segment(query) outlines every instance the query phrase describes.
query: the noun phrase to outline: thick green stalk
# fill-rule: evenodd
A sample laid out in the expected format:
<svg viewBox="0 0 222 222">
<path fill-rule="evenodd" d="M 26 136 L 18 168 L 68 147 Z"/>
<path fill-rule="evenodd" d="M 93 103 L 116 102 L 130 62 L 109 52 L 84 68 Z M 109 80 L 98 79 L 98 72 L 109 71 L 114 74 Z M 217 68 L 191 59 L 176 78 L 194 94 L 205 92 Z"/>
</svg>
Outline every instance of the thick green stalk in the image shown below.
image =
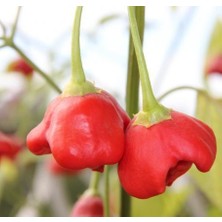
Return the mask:
<svg viewBox="0 0 222 222">
<path fill-rule="evenodd" d="M 137 60 L 135 52 L 135 50 L 131 34 L 130 35 L 129 47 L 128 64 L 128 69 L 126 93 L 126 110 L 130 117 L 133 117 L 133 114 L 135 114 L 138 112 L 139 90 L 139 73 Z M 138 26 L 139 33 L 141 41 L 141 44 L 143 41 L 144 30 L 145 18 L 145 7 L 143 6 L 137 6 L 135 10 L 135 14 Z"/>
<path fill-rule="evenodd" d="M 72 37 L 71 57 L 72 61 L 71 60 L 72 68 L 72 81 L 76 82 L 81 84 L 81 83 L 85 82 L 85 75 L 83 70 L 81 57 L 80 46 L 80 26 L 82 10 L 82 6 L 78 6 L 76 9 L 76 12 L 73 26 Z"/>
<path fill-rule="evenodd" d="M 136 55 L 135 52 L 134 46 L 131 34 L 130 35 L 129 47 L 128 64 L 127 80 L 126 95 L 126 110 L 130 117 L 133 117 L 133 113 L 134 114 L 138 112 L 139 90 L 139 73 Z M 121 188 L 121 192 L 120 196 L 121 196 L 120 216 L 125 217 L 126 217 L 130 216 L 131 206 L 131 199 L 129 195 Z M 145 7 L 143 6 L 139 6 L 135 8 L 135 14 L 138 26 L 141 42 L 143 42 L 144 29 L 145 21 Z"/>
<path fill-rule="evenodd" d="M 143 99 L 143 111 L 146 112 L 151 110 L 155 107 L 159 105 L 153 93 L 149 77 L 148 69 L 147 68 L 145 58 L 143 53 L 141 41 L 137 24 L 135 12 L 135 6 L 129 6 L 128 9 L 130 24 L 131 32 L 134 45 L 138 63 L 140 76 L 142 89 Z"/>
<path fill-rule="evenodd" d="M 109 195 L 109 166 L 107 165 L 105 166 L 104 179 L 104 189 L 105 187 L 104 192 L 104 215 L 105 217 L 109 217 L 110 216 Z"/>
</svg>

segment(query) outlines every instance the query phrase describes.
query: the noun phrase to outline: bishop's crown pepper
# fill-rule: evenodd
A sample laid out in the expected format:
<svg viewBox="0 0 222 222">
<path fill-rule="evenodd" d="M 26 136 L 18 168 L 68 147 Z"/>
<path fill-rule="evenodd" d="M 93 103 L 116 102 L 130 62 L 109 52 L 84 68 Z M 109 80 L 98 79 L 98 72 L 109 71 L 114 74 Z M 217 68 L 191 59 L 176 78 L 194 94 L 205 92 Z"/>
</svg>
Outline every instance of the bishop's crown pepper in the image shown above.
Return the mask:
<svg viewBox="0 0 222 222">
<path fill-rule="evenodd" d="M 43 154 L 52 153 L 56 161 L 63 167 L 72 170 L 78 170 L 86 168 L 90 168 L 94 170 L 103 171 L 104 164 L 115 164 L 121 159 L 124 148 L 124 130 L 129 122 L 129 118 L 113 97 L 105 91 L 98 89 L 91 83 L 86 80 L 81 61 L 79 42 L 80 22 L 82 7 L 78 6 L 76 11 L 76 15 L 74 23 L 72 49 L 72 76 L 70 81 L 61 95 L 54 99 L 49 106 L 41 123 L 28 134 L 27 139 L 28 148 L 35 154 L 39 155 Z"/>
<path fill-rule="evenodd" d="M 199 170 L 203 172 L 209 171 L 215 159 L 216 153 L 216 141 L 213 131 L 204 123 L 194 118 L 176 111 L 171 111 L 170 115 L 171 118 L 159 122 L 153 125 L 148 127 L 138 124 L 134 124 L 137 117 L 134 118 L 129 125 L 126 131 L 126 142 L 124 154 L 118 166 L 118 172 L 121 183 L 124 189 L 131 195 L 142 199 L 151 197 L 163 193 L 165 190 L 166 186 L 170 186 L 177 178 L 187 172 L 193 163 L 194 163 Z"/>
<path fill-rule="evenodd" d="M 118 162 L 122 156 L 124 147 L 124 129 L 130 120 L 127 115 L 117 103 L 112 96 L 106 92 L 102 91 L 99 93 L 92 93 L 81 96 L 65 96 L 61 95 L 54 99 L 49 106 L 41 123 L 28 134 L 27 139 L 28 148 L 35 154 L 39 155 L 43 154 L 52 153 L 56 161 L 63 167 L 73 170 L 78 170 L 86 168 L 96 169 L 102 171 L 104 164 L 114 164 Z"/>
<path fill-rule="evenodd" d="M 200 171 L 205 172 L 210 169 L 215 159 L 216 153 L 216 140 L 213 131 L 204 123 L 194 118 L 176 111 L 168 109 L 160 104 L 156 99 L 153 93 L 148 73 L 140 39 L 136 20 L 134 7 L 130 6 L 129 11 L 130 26 L 139 68 L 143 97 L 143 108 L 134 118 L 127 127 L 126 132 L 126 138 L 124 154 L 118 166 L 118 172 L 121 184 L 126 191 L 131 195 L 142 199 L 151 197 L 163 193 L 166 186 L 170 186 L 177 178 L 187 172 L 193 163 Z"/>
</svg>

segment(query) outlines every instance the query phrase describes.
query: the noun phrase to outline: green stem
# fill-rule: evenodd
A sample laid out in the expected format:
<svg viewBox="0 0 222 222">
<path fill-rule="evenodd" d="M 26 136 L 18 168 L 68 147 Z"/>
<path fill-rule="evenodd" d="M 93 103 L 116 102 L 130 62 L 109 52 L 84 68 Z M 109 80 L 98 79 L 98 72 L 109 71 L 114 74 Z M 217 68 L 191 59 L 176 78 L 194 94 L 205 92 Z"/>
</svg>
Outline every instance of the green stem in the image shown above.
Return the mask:
<svg viewBox="0 0 222 222">
<path fill-rule="evenodd" d="M 14 42 L 9 42 L 11 43 L 7 43 L 6 45 L 14 49 L 27 63 L 43 77 L 48 83 L 49 84 L 53 87 L 52 88 L 59 93 L 63 92 L 61 90 L 51 78 L 35 64 L 31 61 L 32 60 L 28 58 L 25 54 Z"/>
<path fill-rule="evenodd" d="M 166 97 L 168 95 L 179 90 L 188 90 L 186 89 L 190 90 L 193 90 L 200 93 L 204 93 L 205 91 L 204 89 L 196 88 L 198 87 L 188 86 L 178 86 L 180 87 L 176 87 L 169 90 L 162 95 L 158 98 L 158 101 L 160 101 Z"/>
<path fill-rule="evenodd" d="M 17 12 L 16 15 L 15 20 L 13 24 L 12 30 L 10 38 L 13 39 L 15 35 L 17 27 L 20 14 L 21 10 L 21 6 L 18 6 Z"/>
<path fill-rule="evenodd" d="M 109 167 L 107 164 L 105 167 L 104 173 L 104 177 L 105 185 L 104 183 L 105 188 L 104 193 L 104 215 L 105 217 L 109 217 L 110 215 L 109 199 Z"/>
<path fill-rule="evenodd" d="M 72 38 L 71 59 L 73 60 L 71 61 L 72 67 L 72 81 L 76 83 L 82 83 L 86 81 L 85 76 L 82 65 L 80 49 L 80 26 L 82 10 L 82 6 L 77 6 L 76 11 L 73 27 Z"/>
<path fill-rule="evenodd" d="M 134 114 L 138 112 L 139 100 L 139 74 L 138 65 L 132 38 L 131 34 L 130 33 L 129 40 L 129 44 L 128 65 L 127 77 L 126 96 L 126 110 L 130 117 L 133 117 Z M 121 201 L 120 212 L 120 216 L 123 217 L 128 217 L 130 216 L 131 208 L 131 197 L 125 192 L 123 188 L 121 188 L 120 195 Z M 135 10 L 138 27 L 141 40 L 142 43 L 143 41 L 144 30 L 145 20 L 145 7 L 143 6 L 137 6 Z"/>
<path fill-rule="evenodd" d="M 140 76 L 142 89 L 143 99 L 143 112 L 147 112 L 151 110 L 155 107 L 158 106 L 158 102 L 154 96 L 149 77 L 149 75 L 145 60 L 144 53 L 143 53 L 141 41 L 137 24 L 135 13 L 135 6 L 129 6 L 128 8 L 129 18 L 131 30 L 132 37 L 134 44 L 136 54 L 138 63 Z"/>
<path fill-rule="evenodd" d="M 139 90 L 139 74 L 138 65 L 132 38 L 132 35 L 130 34 L 129 48 L 128 61 L 127 83 L 126 92 L 126 110 L 130 117 L 133 117 L 133 113 L 134 114 L 138 112 Z M 139 31 L 140 38 L 142 43 L 143 43 L 144 28 L 145 20 L 145 7 L 143 6 L 137 6 L 135 10 L 137 23 Z"/>
<path fill-rule="evenodd" d="M 0 21 L 0 27 L 2 28 L 3 36 L 1 37 L 2 39 L 6 37 L 6 28 L 4 24 L 3 24 L 1 20 Z"/>
<path fill-rule="evenodd" d="M 91 175 L 90 183 L 89 188 L 95 192 L 96 193 L 98 193 L 98 187 L 99 183 L 100 173 L 95 171 L 93 171 Z"/>
</svg>

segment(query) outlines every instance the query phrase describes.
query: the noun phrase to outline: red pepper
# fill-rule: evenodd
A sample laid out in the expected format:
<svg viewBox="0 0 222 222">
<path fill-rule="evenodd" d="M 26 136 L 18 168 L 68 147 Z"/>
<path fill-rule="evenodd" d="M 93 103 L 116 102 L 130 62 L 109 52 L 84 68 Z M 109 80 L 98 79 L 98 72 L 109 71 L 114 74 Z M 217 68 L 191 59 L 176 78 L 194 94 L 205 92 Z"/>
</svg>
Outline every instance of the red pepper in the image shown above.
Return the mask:
<svg viewBox="0 0 222 222">
<path fill-rule="evenodd" d="M 215 56 L 208 60 L 205 70 L 206 75 L 209 75 L 217 73 L 217 74 L 222 75 L 222 54 L 219 54 Z"/>
<path fill-rule="evenodd" d="M 74 205 L 70 216 L 75 217 L 103 217 L 103 202 L 100 196 L 96 195 L 83 195 Z"/>
<path fill-rule="evenodd" d="M 56 161 L 65 168 L 73 170 L 78 170 L 86 168 L 90 168 L 95 170 L 102 171 L 104 165 L 117 163 L 121 159 L 124 148 L 124 130 L 129 121 L 129 117 L 127 115 L 120 107 L 112 96 L 102 90 L 100 93 L 90 93 L 83 96 L 58 96 L 49 106 L 41 123 L 28 134 L 27 139 L 28 148 L 35 154 L 39 155 L 48 153 L 52 153 Z"/>
<path fill-rule="evenodd" d="M 16 136 L 12 135 L 8 135 L 1 132 L 0 133 L 0 159 L 4 156 L 10 158 L 10 159 L 14 159 L 17 154 L 22 150 L 22 143 Z"/>
<path fill-rule="evenodd" d="M 23 75 L 27 77 L 31 77 L 32 76 L 34 71 L 32 67 L 22 58 L 19 58 L 15 60 L 10 63 L 7 68 L 7 71 L 12 72 L 19 72 L 23 74 Z"/>
<path fill-rule="evenodd" d="M 171 111 L 171 119 L 164 120 L 149 127 L 134 124 L 136 117 L 130 123 L 126 130 L 126 144 L 124 154 L 118 166 L 118 172 L 121 183 L 124 189 L 131 195 L 142 199 L 151 197 L 163 193 L 165 190 L 166 186 L 170 186 L 177 178 L 185 173 L 191 166 L 193 162 L 200 171 L 205 172 L 210 169 L 215 159 L 216 151 L 216 141 L 213 131 L 205 124 L 194 118 L 175 111 Z"/>
</svg>

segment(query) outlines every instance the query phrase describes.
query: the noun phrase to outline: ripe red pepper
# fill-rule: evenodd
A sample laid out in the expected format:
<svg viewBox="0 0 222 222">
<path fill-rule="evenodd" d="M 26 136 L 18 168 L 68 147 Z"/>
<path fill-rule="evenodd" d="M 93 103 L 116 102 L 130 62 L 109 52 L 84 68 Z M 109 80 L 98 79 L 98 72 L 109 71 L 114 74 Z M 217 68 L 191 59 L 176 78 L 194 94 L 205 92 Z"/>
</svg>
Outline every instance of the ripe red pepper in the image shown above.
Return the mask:
<svg viewBox="0 0 222 222">
<path fill-rule="evenodd" d="M 219 54 L 215 56 L 210 59 L 207 63 L 205 70 L 206 75 L 210 75 L 216 73 L 220 75 L 222 75 L 222 54 Z"/>
<path fill-rule="evenodd" d="M 14 159 L 17 154 L 22 150 L 22 143 L 16 136 L 12 135 L 8 135 L 1 132 L 0 133 L 0 160 L 2 156 L 7 157 L 11 159 Z"/>
<path fill-rule="evenodd" d="M 90 168 L 94 170 L 102 171 L 104 165 L 117 163 L 121 159 L 124 148 L 124 129 L 129 122 L 129 118 L 125 112 L 120 107 L 112 96 L 102 90 L 100 93 L 90 93 L 83 96 L 58 96 L 49 106 L 41 123 L 28 134 L 27 139 L 27 146 L 33 153 L 38 155 L 52 153 L 56 161 L 65 168 L 73 170 L 78 170 L 86 168 Z"/>
<path fill-rule="evenodd" d="M 103 202 L 101 197 L 97 195 L 83 195 L 74 205 L 70 216 L 75 217 L 103 217 Z"/>
<path fill-rule="evenodd" d="M 171 111 L 171 119 L 164 120 L 149 127 L 134 124 L 136 117 L 130 123 L 126 130 L 126 142 L 124 154 L 118 166 L 118 172 L 121 183 L 124 189 L 131 195 L 142 199 L 151 197 L 163 193 L 165 190 L 166 186 L 170 186 L 177 178 L 187 172 L 193 163 L 195 164 L 199 171 L 205 172 L 210 169 L 215 159 L 216 151 L 216 143 L 213 131 L 205 124 L 194 118 L 175 111 Z"/>
<path fill-rule="evenodd" d="M 23 75 L 27 77 L 31 77 L 32 76 L 34 71 L 32 67 L 22 58 L 19 58 L 15 60 L 10 63 L 7 68 L 7 71 L 12 72 L 19 72 L 23 74 Z"/>
</svg>

